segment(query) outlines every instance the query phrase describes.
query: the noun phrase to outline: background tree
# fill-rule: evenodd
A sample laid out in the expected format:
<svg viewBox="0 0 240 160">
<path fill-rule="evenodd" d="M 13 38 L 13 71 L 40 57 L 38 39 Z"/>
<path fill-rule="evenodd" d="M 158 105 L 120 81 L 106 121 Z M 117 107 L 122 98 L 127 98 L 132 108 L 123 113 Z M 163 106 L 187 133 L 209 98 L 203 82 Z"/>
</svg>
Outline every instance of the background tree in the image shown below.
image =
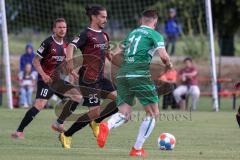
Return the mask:
<svg viewBox="0 0 240 160">
<path fill-rule="evenodd" d="M 220 50 L 220 55 L 227 56 L 234 56 L 234 50 L 235 52 L 234 45 L 234 36 L 238 30 L 240 26 L 240 0 L 214 0 L 212 1 L 213 11 L 213 18 L 216 30 L 217 30 L 219 44 Z"/>
</svg>

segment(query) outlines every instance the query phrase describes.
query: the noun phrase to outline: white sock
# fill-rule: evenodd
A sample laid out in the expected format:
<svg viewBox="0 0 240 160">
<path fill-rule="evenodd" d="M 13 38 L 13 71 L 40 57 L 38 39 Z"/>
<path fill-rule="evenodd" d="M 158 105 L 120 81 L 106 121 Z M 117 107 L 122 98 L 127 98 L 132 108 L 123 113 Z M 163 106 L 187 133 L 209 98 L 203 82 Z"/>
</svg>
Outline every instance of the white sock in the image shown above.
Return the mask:
<svg viewBox="0 0 240 160">
<path fill-rule="evenodd" d="M 153 130 L 155 125 L 155 118 L 151 117 L 145 117 L 145 118 L 141 124 L 140 129 L 139 127 L 139 131 L 136 142 L 134 146 L 135 149 L 138 150 L 142 149 L 142 147 L 145 141 L 149 136 Z"/>
<path fill-rule="evenodd" d="M 113 128 L 119 127 L 121 125 L 126 121 L 126 117 L 121 113 L 117 112 L 119 113 L 116 113 L 113 115 L 111 117 L 108 121 L 108 126 L 109 130 Z"/>
</svg>

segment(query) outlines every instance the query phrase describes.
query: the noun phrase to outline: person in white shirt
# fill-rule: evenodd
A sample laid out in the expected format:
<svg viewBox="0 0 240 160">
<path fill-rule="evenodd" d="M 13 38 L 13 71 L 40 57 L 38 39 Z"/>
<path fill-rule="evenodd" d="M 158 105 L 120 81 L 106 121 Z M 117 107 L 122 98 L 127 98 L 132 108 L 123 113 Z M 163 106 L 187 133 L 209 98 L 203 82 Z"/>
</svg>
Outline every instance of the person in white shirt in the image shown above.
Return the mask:
<svg viewBox="0 0 240 160">
<path fill-rule="evenodd" d="M 25 65 L 24 71 L 20 71 L 19 75 L 18 75 L 20 87 L 20 106 L 24 106 L 22 107 L 27 108 L 32 105 L 32 95 L 34 88 L 36 78 L 34 73 L 32 71 L 32 65 L 29 63 Z"/>
</svg>

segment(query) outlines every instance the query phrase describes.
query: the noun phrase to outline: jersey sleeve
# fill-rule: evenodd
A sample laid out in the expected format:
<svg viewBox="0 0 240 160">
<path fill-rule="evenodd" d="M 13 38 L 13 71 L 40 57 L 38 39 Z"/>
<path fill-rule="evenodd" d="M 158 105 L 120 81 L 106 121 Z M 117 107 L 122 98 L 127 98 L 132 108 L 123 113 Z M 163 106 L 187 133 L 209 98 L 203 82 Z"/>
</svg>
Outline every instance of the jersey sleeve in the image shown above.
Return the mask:
<svg viewBox="0 0 240 160">
<path fill-rule="evenodd" d="M 50 42 L 49 44 L 48 40 L 46 40 L 42 42 L 36 53 L 40 58 L 43 58 L 47 55 L 49 46 L 50 46 Z"/>
<path fill-rule="evenodd" d="M 78 36 L 73 39 L 70 43 L 71 44 L 74 46 L 76 47 L 74 48 L 78 48 L 81 49 L 86 43 L 87 39 L 87 35 L 85 31 L 83 32 Z"/>
<path fill-rule="evenodd" d="M 164 41 L 164 39 L 162 35 L 157 32 L 155 32 L 152 34 L 152 38 L 155 50 L 156 49 L 161 48 L 165 48 Z"/>
</svg>

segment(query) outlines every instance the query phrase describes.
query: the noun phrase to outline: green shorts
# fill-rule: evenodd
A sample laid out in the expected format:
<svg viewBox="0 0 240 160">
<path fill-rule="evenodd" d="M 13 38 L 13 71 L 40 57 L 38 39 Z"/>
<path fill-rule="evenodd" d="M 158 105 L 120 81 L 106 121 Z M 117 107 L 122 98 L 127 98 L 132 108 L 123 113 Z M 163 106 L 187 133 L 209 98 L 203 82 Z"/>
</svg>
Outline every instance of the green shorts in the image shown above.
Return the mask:
<svg viewBox="0 0 240 160">
<path fill-rule="evenodd" d="M 138 99 L 143 106 L 146 106 L 153 103 L 157 103 L 159 100 L 156 90 L 155 86 L 150 77 L 136 77 L 132 78 L 124 77 L 120 77 L 116 79 L 117 94 L 117 104 L 118 106 L 122 104 L 122 103 L 126 103 L 130 105 L 131 106 L 133 106 L 135 96 Z"/>
</svg>

